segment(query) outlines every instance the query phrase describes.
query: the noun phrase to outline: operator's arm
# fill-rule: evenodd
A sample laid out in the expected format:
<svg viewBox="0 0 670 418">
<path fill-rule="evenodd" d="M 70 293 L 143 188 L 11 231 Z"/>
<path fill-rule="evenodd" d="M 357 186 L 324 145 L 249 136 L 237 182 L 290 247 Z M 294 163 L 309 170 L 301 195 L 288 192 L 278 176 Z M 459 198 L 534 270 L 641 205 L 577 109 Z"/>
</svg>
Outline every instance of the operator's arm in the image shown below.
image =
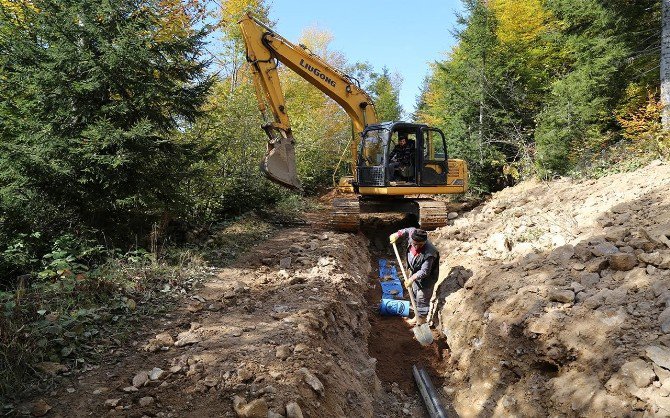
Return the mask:
<svg viewBox="0 0 670 418">
<path fill-rule="evenodd" d="M 398 154 L 398 146 L 395 146 L 389 156 L 389 161 L 393 161 L 397 158 Z"/>
<path fill-rule="evenodd" d="M 405 236 L 410 237 L 413 232 L 416 228 L 410 227 L 411 228 L 407 228 L 401 229 L 394 233 L 390 235 L 389 239 L 391 243 L 395 242 L 400 238 Z"/>
</svg>

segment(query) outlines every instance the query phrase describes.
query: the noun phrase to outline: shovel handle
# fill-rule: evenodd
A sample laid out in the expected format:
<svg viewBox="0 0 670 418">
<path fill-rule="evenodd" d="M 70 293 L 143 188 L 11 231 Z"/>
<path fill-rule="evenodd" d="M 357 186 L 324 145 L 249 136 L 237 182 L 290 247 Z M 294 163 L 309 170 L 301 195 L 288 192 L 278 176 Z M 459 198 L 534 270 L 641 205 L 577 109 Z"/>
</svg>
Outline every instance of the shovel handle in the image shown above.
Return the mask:
<svg viewBox="0 0 670 418">
<path fill-rule="evenodd" d="M 392 243 L 392 244 L 398 263 L 399 266 L 401 270 L 405 281 L 407 281 L 408 278 L 403 265 L 395 242 Z M 415 316 L 418 317 L 418 310 L 416 306 L 412 289 L 408 288 L 407 289 L 409 294 L 412 307 L 415 313 Z"/>
</svg>

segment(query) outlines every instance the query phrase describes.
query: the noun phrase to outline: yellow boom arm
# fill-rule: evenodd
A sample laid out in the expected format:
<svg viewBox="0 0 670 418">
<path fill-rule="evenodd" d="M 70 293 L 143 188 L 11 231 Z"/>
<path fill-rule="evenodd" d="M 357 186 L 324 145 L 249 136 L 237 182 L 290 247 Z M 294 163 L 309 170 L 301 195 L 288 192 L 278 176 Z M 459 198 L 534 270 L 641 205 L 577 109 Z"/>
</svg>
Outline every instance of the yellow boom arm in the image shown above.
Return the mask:
<svg viewBox="0 0 670 418">
<path fill-rule="evenodd" d="M 273 114 L 274 121 L 262 126 L 269 138 L 267 152 L 260 167 L 269 179 L 291 188 L 300 189 L 300 183 L 297 177 L 294 144 L 284 96 L 277 69 L 278 60 L 338 103 L 351 118 L 357 133 L 362 132 L 366 125 L 378 123 L 377 117 L 372 100 L 368 94 L 360 88 L 355 80 L 327 63 L 302 46 L 298 47 L 274 32 L 251 15 L 247 15 L 239 22 L 246 48 L 247 58 L 252 70 L 255 88 L 260 110 L 265 115 L 267 101 Z M 356 162 L 357 141 L 351 141 L 352 161 Z"/>
</svg>

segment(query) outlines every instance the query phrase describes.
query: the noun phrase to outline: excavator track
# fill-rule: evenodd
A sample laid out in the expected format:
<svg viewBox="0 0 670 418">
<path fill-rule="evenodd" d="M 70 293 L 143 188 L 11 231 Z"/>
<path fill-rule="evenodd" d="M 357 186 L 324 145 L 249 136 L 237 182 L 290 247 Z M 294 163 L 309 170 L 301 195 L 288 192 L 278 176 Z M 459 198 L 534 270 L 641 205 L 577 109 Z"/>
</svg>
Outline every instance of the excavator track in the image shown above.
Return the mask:
<svg viewBox="0 0 670 418">
<path fill-rule="evenodd" d="M 419 211 L 418 215 L 419 227 L 425 230 L 432 230 L 447 225 L 448 220 L 446 202 L 436 201 L 431 199 L 419 200 L 418 199 L 414 201 L 417 203 Z"/>
<path fill-rule="evenodd" d="M 333 200 L 332 218 L 332 225 L 335 230 L 346 232 L 356 232 L 359 230 L 360 218 L 360 204 L 358 198 L 337 198 Z"/>
</svg>

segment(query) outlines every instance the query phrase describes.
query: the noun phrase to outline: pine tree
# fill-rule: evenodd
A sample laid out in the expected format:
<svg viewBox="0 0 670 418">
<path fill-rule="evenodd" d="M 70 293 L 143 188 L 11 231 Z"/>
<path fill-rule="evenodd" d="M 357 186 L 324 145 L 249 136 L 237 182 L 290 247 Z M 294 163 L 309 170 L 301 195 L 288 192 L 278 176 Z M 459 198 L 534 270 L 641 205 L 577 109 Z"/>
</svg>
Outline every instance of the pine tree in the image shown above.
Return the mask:
<svg viewBox="0 0 670 418">
<path fill-rule="evenodd" d="M 19 8 L 10 9 L 2 2 L 0 17 L 0 224 L 0 233 L 11 238 L 20 232 L 42 231 L 44 242 L 76 225 L 77 229 L 99 229 L 112 236 L 141 231 L 166 211 L 177 210 L 182 199 L 179 186 L 193 160 L 199 158 L 193 147 L 172 140 L 174 133 L 187 127 L 199 113 L 211 83 L 206 71 L 207 62 L 200 57 L 207 29 L 183 28 L 165 37 L 166 21 L 160 0 L 37 0 L 21 2 Z"/>
</svg>

